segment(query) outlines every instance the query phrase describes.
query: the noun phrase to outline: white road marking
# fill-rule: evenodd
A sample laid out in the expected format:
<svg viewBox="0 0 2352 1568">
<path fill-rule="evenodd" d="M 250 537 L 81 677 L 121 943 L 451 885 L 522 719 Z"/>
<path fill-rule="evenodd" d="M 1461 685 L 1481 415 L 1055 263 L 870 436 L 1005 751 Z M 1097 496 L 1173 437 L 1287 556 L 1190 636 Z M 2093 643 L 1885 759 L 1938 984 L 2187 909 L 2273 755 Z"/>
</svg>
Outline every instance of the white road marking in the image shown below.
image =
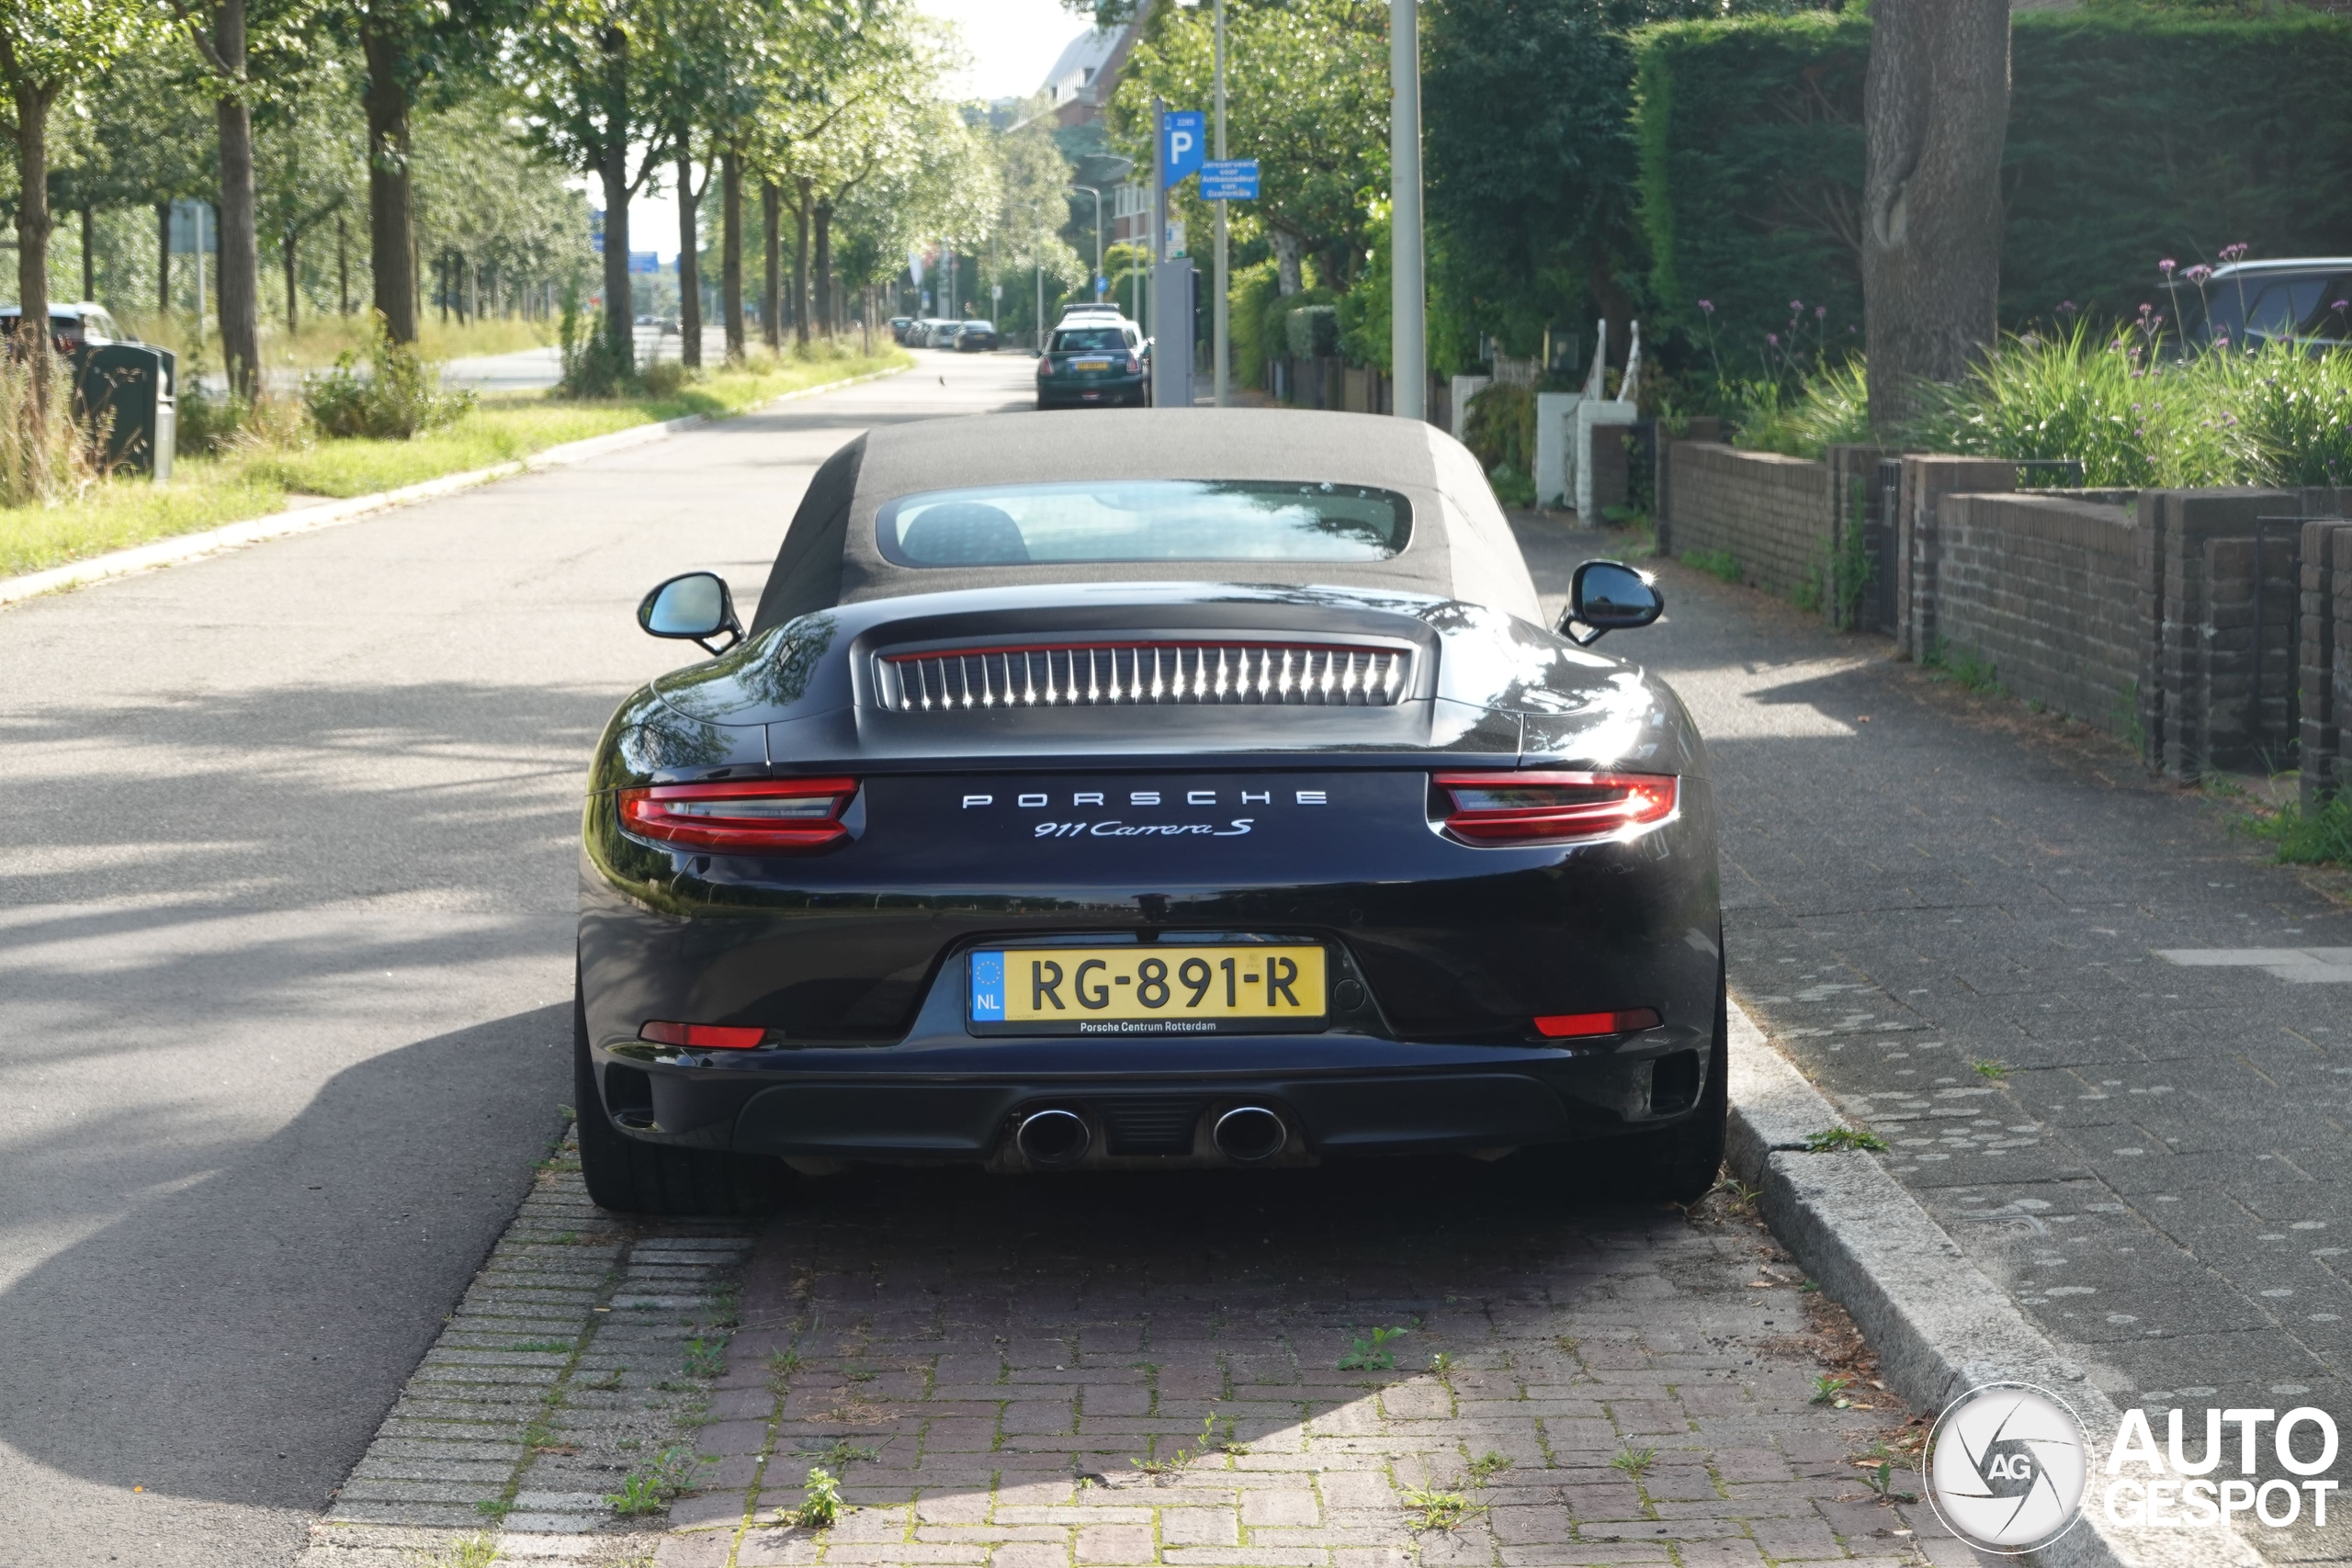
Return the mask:
<svg viewBox="0 0 2352 1568">
<path fill-rule="evenodd" d="M 2297 983 L 2352 983 L 2352 947 L 2245 948 L 2155 950 L 2156 956 L 2179 966 L 2262 967 L 2276 977 Z"/>
</svg>

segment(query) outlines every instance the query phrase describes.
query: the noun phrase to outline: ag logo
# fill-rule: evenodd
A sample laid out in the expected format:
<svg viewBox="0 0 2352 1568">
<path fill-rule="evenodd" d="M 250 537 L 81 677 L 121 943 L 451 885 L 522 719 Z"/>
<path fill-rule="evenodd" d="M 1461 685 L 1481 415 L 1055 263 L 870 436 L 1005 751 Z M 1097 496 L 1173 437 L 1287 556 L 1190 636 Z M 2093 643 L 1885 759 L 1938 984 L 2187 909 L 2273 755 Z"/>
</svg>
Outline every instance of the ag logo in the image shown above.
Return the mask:
<svg viewBox="0 0 2352 1568">
<path fill-rule="evenodd" d="M 2065 1533 L 2078 1518 L 2088 1470 L 2082 1428 L 2071 1409 L 2047 1391 L 2023 1383 L 1996 1383 L 1974 1389 L 1949 1406 L 1932 1429 L 1924 1476 L 1929 1500 L 1942 1522 L 1966 1541 L 1990 1552 L 2017 1555 L 2046 1545 Z"/>
</svg>

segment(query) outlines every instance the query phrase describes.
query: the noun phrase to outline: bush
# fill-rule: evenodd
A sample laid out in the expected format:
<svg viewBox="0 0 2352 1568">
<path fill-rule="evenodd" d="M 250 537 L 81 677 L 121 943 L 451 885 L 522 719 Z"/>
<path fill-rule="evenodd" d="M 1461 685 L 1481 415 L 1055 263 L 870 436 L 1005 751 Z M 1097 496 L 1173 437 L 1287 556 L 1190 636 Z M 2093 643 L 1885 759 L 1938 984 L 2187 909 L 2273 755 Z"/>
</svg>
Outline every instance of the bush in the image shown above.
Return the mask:
<svg viewBox="0 0 2352 1568">
<path fill-rule="evenodd" d="M 646 365 L 639 374 L 639 383 L 646 395 L 658 399 L 676 398 L 686 386 L 700 378 L 679 360 L 656 360 Z"/>
<path fill-rule="evenodd" d="M 305 379 L 302 396 L 312 422 L 329 437 L 408 440 L 422 431 L 451 423 L 475 406 L 472 392 L 440 392 L 438 367 L 426 365 L 413 345 L 394 343 L 379 312 L 371 325 L 366 373 L 362 371 L 357 351 L 345 350 L 330 372 Z"/>
<path fill-rule="evenodd" d="M 2154 265 L 2161 255 L 2215 257 L 2222 245 L 2258 237 L 2265 255 L 2343 255 L 2352 246 L 2352 20 L 2288 8 L 2273 15 L 2217 17 L 2134 11 L 2020 11 L 2012 22 L 2013 87 L 2005 155 L 2001 320 L 2015 327 L 2051 318 L 2067 300 L 2102 321 L 2130 317 L 2143 301 L 2164 308 Z M 1856 233 L 1862 167 L 1861 92 L 1871 31 L 1867 15 L 1844 13 L 1661 23 L 1635 34 L 1641 219 L 1650 243 L 1657 325 L 1696 334 L 1706 325 L 1697 300 L 1710 299 L 1724 354 L 1744 365 L 1793 298 L 1828 307 L 1836 338 L 1860 317 Z"/>
<path fill-rule="evenodd" d="M 1496 383 L 1479 391 L 1468 403 L 1464 423 L 1464 443 L 1490 474 L 1505 467 L 1522 476 L 1532 476 L 1535 445 L 1536 394 L 1530 389 Z"/>
<path fill-rule="evenodd" d="M 631 355 L 615 350 L 605 335 L 602 312 L 584 310 L 577 281 L 568 284 L 561 303 L 558 337 L 561 370 L 556 396 L 576 399 L 613 398 L 629 389 L 636 382 L 636 370 Z"/>
<path fill-rule="evenodd" d="M 1228 293 L 1228 317 L 1233 373 L 1237 385 L 1253 387 L 1263 384 L 1267 359 L 1279 356 L 1279 352 L 1271 352 L 1266 322 L 1269 308 L 1279 299 L 1277 269 L 1274 261 L 1269 260 L 1235 270 Z M 1282 349 L 1287 344 L 1274 339 Z"/>
<path fill-rule="evenodd" d="M 1340 353 L 1340 326 L 1336 305 L 1326 300 L 1295 305 L 1283 315 L 1284 339 L 1291 358 L 1334 357 Z M 1306 295 L 1295 296 L 1293 300 L 1305 300 Z"/>
</svg>

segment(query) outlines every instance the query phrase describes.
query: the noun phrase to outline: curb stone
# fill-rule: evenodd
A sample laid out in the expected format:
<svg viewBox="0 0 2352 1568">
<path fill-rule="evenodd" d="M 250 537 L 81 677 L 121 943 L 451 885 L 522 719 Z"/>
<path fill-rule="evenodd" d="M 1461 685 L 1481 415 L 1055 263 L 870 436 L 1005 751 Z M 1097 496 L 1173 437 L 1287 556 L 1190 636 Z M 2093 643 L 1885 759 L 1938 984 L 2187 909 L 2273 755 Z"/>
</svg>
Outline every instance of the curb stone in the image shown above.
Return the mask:
<svg viewBox="0 0 2352 1568">
<path fill-rule="evenodd" d="M 394 490 L 275 513 L 107 553 L 28 574 L 0 580 L 0 608 L 43 594 L 92 584 L 206 557 L 271 539 L 323 529 L 414 502 L 433 499 L 523 473 L 571 465 L 614 452 L 663 440 L 675 434 L 719 422 L 709 414 L 692 414 L 551 446 L 525 458 L 440 477 Z M 825 394 L 901 373 L 905 366 L 792 391 L 722 419 L 759 412 L 778 403 Z"/>
<path fill-rule="evenodd" d="M 2100 1469 L 2098 1437 L 2117 1430 L 2121 1412 L 1967 1257 L 1877 1159 L 1857 1153 L 1812 1153 L 1804 1145 L 1808 1133 L 1846 1124 L 1846 1119 L 1770 1040 L 1735 998 L 1731 1006 L 1731 1110 L 1725 1168 L 1741 1181 L 1759 1190 L 1758 1208 L 1776 1237 L 1853 1319 L 1878 1357 L 1884 1380 L 1916 1410 L 1937 1413 L 1967 1389 L 2005 1380 L 2051 1388 L 2073 1406 L 2092 1437 L 2091 1480 L 2081 1521 L 2050 1548 L 2003 1561 L 2056 1568 L 2267 1568 L 2267 1560 L 2235 1532 L 2124 1529 L 2109 1523 L 2094 1502 Z"/>
</svg>

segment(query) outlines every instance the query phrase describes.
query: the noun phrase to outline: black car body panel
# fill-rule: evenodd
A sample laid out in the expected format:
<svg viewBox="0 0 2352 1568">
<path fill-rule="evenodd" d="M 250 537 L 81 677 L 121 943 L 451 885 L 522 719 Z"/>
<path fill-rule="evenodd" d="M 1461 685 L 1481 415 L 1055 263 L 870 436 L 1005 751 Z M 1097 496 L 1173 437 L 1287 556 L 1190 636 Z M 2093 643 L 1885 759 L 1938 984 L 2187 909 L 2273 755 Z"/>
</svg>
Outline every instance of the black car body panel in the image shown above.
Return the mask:
<svg viewBox="0 0 2352 1568">
<path fill-rule="evenodd" d="M 598 747 L 583 816 L 580 961 L 588 1043 L 608 1109 L 632 1137 L 804 1158 L 1006 1160 L 1008 1128 L 1037 1107 L 1074 1108 L 1102 1131 L 1089 1163 L 1216 1159 L 1204 1129 L 1232 1106 L 1272 1105 L 1294 1130 L 1283 1156 L 1519 1145 L 1660 1127 L 1690 1112 L 1714 1063 L 1721 909 L 1705 748 L 1674 693 L 1638 667 L 1580 647 L 1534 623 L 1523 566 L 1467 558 L 1501 523 L 1443 513 L 1435 491 L 1484 479 L 1440 449 L 1437 473 L 1370 475 L 1412 491 L 1431 531 L 1383 570 L 1291 567 L 1354 582 L 1129 580 L 1116 564 L 1079 581 L 1031 581 L 998 570 L 861 575 L 859 530 L 922 474 L 903 449 L 844 453 L 813 480 L 749 637 L 725 655 L 662 676 L 622 705 Z M 1230 703 L 893 706 L 888 660 L 1027 643 L 1116 639 L 1386 648 L 1406 662 L 1384 705 Z M 1130 946 L 1172 956 L 1204 944 L 1283 942 L 1323 950 L 1331 1006 L 1311 1027 L 1023 1033 L 980 1028 L 971 1016 L 972 955 L 999 944 Z M 1500 846 L 1450 836 L 1432 774 L 1615 770 L 1678 780 L 1673 813 L 1639 831 L 1568 844 Z M 764 855 L 689 851 L 629 831 L 616 805 L 620 790 L 780 777 L 854 778 L 846 837 L 815 852 Z M 755 1049 L 694 1049 L 639 1038 L 648 1020 L 760 1030 Z M 1533 1019 L 1641 1010 L 1654 1021 L 1581 1039 L 1546 1039 Z M 1312 466 L 1396 424 L 1335 416 L 1347 441 L 1295 458 Z M 1510 609 L 1448 594 L 1493 570 Z M 942 459 L 959 479 L 983 466 L 972 447 Z M 1274 462 L 1215 442 L 1235 466 Z"/>
</svg>

